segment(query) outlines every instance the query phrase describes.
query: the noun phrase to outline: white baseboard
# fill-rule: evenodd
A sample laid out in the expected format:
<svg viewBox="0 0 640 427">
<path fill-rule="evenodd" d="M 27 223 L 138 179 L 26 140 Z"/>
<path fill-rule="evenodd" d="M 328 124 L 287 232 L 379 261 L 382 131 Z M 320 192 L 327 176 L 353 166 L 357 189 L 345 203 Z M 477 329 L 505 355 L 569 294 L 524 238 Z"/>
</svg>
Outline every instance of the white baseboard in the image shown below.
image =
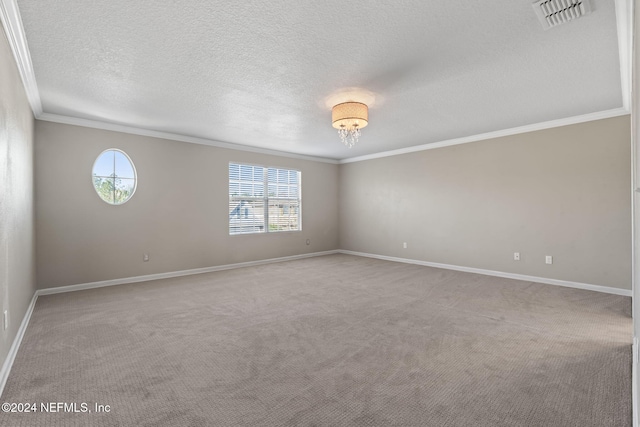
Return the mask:
<svg viewBox="0 0 640 427">
<path fill-rule="evenodd" d="M 638 427 L 638 403 L 637 405 L 638 393 L 637 385 L 638 377 L 637 379 L 638 371 L 637 373 L 638 355 L 639 350 L 638 347 L 638 338 L 634 336 L 632 347 L 632 427 Z"/>
<path fill-rule="evenodd" d="M 390 261 L 419 265 L 466 272 L 512 279 L 574 288 L 631 297 L 633 292 L 629 290 L 604 286 L 540 277 L 511 273 L 468 267 L 402 258 L 374 254 L 345 250 L 338 250 L 337 252 L 345 254 L 367 257 Z"/>
<path fill-rule="evenodd" d="M 626 296 L 631 296 L 631 291 L 622 289 L 531 276 L 438 263 L 344 250 L 332 250 L 320 252 L 276 258 L 180 271 L 162 273 L 103 281 L 36 290 L 25 314 L 22 322 L 0 372 L 0 396 L 2 396 L 7 380 L 36 303 L 39 296 L 110 286 L 176 277 L 274 263 L 314 257 L 339 253 L 405 263 L 480 274 L 576 288 Z M 634 427 L 638 427 L 637 388 L 637 382 L 638 338 L 634 337 L 632 351 L 632 387 L 633 423 Z"/>
<path fill-rule="evenodd" d="M 282 262 L 327 255 L 339 253 L 405 263 L 466 272 L 513 279 L 574 288 L 631 297 L 633 291 L 618 288 L 533 276 L 461 266 L 410 259 L 367 253 L 339 249 L 291 256 L 208 267 L 138 276 L 49 288 L 36 290 L 36 295 L 47 295 L 110 286 L 170 278 L 204 273 Z"/>
<path fill-rule="evenodd" d="M 15 337 L 0 371 L 0 396 L 2 396 L 8 377 L 22 340 L 34 309 L 38 296 L 37 291 L 33 296 L 31 301 L 24 316 L 21 324 Z"/>
<path fill-rule="evenodd" d="M 318 252 L 262 260 L 245 262 L 208 267 L 186 270 L 161 273 L 101 281 L 79 284 L 50 288 L 39 289 L 36 293 L 39 295 L 46 295 L 76 291 L 124 284 L 178 277 L 246 267 L 282 262 L 314 257 L 338 253 L 337 249 L 328 251 Z"/>
<path fill-rule="evenodd" d="M 334 254 L 339 252 L 336 250 L 332 250 L 291 256 L 217 266 L 194 269 L 117 279 L 73 285 L 36 290 L 25 314 L 17 334 L 14 340 L 0 372 L 0 397 L 2 395 L 14 361 L 34 309 L 37 300 L 39 296 L 110 286 L 184 276 L 224 270 L 268 264 Z"/>
</svg>

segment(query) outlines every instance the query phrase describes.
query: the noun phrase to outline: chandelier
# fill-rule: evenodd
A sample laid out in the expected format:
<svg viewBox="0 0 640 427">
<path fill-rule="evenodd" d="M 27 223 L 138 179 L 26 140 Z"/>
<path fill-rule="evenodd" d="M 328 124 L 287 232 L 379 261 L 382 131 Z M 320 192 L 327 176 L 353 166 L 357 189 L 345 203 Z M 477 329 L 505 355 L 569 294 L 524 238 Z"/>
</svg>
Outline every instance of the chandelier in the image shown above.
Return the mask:
<svg viewBox="0 0 640 427">
<path fill-rule="evenodd" d="M 359 102 L 344 102 L 334 106 L 332 110 L 332 126 L 337 129 L 341 140 L 349 149 L 357 143 L 361 133 L 361 129 L 368 125 L 368 106 Z"/>
</svg>

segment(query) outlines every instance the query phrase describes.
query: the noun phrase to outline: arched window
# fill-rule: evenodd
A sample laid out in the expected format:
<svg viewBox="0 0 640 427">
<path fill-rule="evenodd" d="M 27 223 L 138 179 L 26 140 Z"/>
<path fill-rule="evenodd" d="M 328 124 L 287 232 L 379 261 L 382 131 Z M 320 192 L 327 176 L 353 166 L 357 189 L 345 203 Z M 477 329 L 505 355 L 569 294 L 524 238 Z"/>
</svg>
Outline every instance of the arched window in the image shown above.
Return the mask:
<svg viewBox="0 0 640 427">
<path fill-rule="evenodd" d="M 120 150 L 116 149 L 108 149 L 101 153 L 96 160 L 93 166 L 92 176 L 94 188 L 101 199 L 109 204 L 118 205 L 122 204 L 129 200 L 135 192 L 137 184 L 137 180 L 136 171 L 132 161 L 127 154 Z"/>
</svg>

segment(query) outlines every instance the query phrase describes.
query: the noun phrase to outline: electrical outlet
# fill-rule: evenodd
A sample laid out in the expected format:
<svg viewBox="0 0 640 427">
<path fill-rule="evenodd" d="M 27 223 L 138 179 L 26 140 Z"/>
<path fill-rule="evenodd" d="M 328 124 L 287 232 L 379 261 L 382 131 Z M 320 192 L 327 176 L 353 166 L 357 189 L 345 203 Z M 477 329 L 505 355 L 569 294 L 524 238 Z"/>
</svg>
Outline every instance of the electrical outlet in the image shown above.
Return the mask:
<svg viewBox="0 0 640 427">
<path fill-rule="evenodd" d="M 407 242 L 403 242 L 403 248 L 406 249 L 407 249 Z"/>
<path fill-rule="evenodd" d="M 548 264 L 553 264 L 553 257 L 548 255 L 545 258 L 545 263 Z"/>
<path fill-rule="evenodd" d="M 306 245 L 310 245 L 310 239 L 306 239 Z"/>
<path fill-rule="evenodd" d="M 8 327 L 8 320 L 9 322 L 8 314 L 8 310 L 4 310 L 3 317 L 3 327 L 5 331 Z"/>
<path fill-rule="evenodd" d="M 514 252 L 513 258 L 515 261 L 519 261 L 520 259 L 520 253 L 518 252 Z"/>
<path fill-rule="evenodd" d="M 143 260 L 144 262 L 148 262 L 149 260 L 149 255 L 148 253 L 144 253 L 143 256 Z"/>
</svg>

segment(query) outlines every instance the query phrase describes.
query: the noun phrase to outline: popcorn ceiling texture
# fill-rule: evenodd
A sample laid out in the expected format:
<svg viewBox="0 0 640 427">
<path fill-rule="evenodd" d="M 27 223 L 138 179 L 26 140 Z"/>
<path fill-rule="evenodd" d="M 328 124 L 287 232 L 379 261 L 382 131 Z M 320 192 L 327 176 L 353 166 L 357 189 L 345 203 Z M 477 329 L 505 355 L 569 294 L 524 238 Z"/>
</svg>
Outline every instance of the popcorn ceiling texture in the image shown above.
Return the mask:
<svg viewBox="0 0 640 427">
<path fill-rule="evenodd" d="M 111 413 L 46 413 L 0 414 L 1 426 L 430 426 L 549 426 L 629 426 L 631 422 L 631 331 L 630 298 L 593 292 L 343 255 L 335 255 L 186 277 L 40 297 L 4 391 L 2 402 L 86 402 L 93 409 L 95 403 L 111 406 Z"/>
<path fill-rule="evenodd" d="M 467 0 L 432 1 L 410 0 L 401 2 L 368 0 L 308 2 L 276 1 L 232 2 L 225 1 L 113 0 L 96 3 L 79 0 L 18 0 L 45 113 L 66 115 L 289 152 L 333 158 L 344 158 L 445 140 L 622 107 L 614 1 L 593 0 L 594 13 L 584 18 L 544 32 L 529 1 L 489 0 L 474 3 Z M 354 86 L 375 96 L 370 111 L 370 125 L 363 131 L 362 142 L 350 151 L 342 146 L 331 124 L 331 110 L 326 98 Z"/>
</svg>

